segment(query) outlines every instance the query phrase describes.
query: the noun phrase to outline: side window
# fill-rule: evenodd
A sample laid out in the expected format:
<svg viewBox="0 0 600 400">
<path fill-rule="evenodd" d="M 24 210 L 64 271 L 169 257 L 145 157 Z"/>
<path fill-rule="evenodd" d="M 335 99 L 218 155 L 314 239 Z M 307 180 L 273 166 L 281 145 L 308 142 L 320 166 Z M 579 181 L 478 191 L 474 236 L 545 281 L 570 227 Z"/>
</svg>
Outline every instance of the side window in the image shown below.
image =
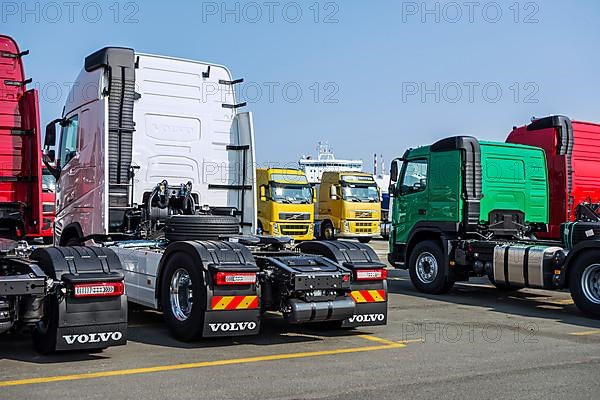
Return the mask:
<svg viewBox="0 0 600 400">
<path fill-rule="evenodd" d="M 425 191 L 427 184 L 428 160 L 424 159 L 420 159 L 418 160 L 412 160 L 407 162 L 404 169 L 401 186 L 401 194 L 408 194 Z"/>
<path fill-rule="evenodd" d="M 59 155 L 61 163 L 64 167 L 77 153 L 78 149 L 78 114 L 68 120 L 67 124 L 62 127 L 60 137 L 60 144 Z"/>
</svg>

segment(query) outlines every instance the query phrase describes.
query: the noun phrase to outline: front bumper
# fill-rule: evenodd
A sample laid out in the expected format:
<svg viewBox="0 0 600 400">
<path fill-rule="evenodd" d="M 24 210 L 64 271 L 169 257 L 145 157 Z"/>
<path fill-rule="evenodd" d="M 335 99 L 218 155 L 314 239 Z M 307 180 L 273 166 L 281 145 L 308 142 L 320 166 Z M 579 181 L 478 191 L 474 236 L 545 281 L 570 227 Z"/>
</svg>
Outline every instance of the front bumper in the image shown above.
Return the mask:
<svg viewBox="0 0 600 400">
<path fill-rule="evenodd" d="M 341 222 L 341 227 L 335 233 L 336 237 L 345 238 L 350 238 L 371 237 L 378 236 L 381 234 L 380 221 L 355 221 L 345 220 Z"/>
<path fill-rule="evenodd" d="M 272 222 L 269 227 L 270 231 L 267 233 L 277 236 L 289 236 L 297 241 L 314 240 L 314 223 L 310 222 L 300 222 L 296 223 L 284 222 Z"/>
</svg>

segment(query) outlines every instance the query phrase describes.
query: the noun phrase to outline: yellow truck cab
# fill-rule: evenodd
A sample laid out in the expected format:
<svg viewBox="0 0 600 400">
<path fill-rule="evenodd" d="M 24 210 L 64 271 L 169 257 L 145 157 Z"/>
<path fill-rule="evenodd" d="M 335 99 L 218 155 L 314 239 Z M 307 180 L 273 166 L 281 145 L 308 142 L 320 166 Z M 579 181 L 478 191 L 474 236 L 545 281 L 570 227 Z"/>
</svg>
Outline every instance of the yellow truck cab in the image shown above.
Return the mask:
<svg viewBox="0 0 600 400">
<path fill-rule="evenodd" d="M 356 238 L 363 243 L 367 243 L 374 237 L 380 235 L 381 206 L 379 189 L 372 175 L 365 173 L 343 172 L 324 172 L 322 176 L 318 191 L 318 201 L 316 205 L 316 230 L 321 238 L 328 240 L 339 238 Z"/>
<path fill-rule="evenodd" d="M 258 220 L 258 233 L 267 235 L 280 236 L 291 236 L 297 241 L 312 240 L 314 236 L 314 220 L 313 191 L 303 171 L 295 169 L 271 168 L 257 168 L 258 204 L 257 210 Z"/>
</svg>

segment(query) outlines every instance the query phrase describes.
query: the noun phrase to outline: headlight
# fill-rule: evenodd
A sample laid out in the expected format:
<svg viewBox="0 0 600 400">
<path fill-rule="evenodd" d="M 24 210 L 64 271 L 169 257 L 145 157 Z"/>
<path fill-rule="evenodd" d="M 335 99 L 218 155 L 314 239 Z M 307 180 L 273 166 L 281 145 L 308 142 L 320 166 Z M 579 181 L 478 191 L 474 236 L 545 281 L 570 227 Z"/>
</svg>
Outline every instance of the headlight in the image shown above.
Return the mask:
<svg viewBox="0 0 600 400">
<path fill-rule="evenodd" d="M 343 227 L 345 232 L 349 232 L 350 228 L 350 225 L 348 221 L 344 221 Z"/>
<path fill-rule="evenodd" d="M 279 229 L 279 227 L 277 223 L 276 223 L 274 224 L 273 225 L 273 231 L 274 235 L 276 233 L 278 233 Z"/>
</svg>

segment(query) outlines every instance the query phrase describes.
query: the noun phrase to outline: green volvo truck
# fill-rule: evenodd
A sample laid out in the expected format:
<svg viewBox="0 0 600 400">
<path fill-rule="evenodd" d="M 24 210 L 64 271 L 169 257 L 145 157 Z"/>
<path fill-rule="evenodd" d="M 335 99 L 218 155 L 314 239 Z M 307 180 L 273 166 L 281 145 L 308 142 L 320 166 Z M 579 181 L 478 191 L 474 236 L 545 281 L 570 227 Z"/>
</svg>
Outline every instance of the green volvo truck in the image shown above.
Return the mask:
<svg viewBox="0 0 600 400">
<path fill-rule="evenodd" d="M 537 240 L 536 233 L 547 230 L 549 210 L 548 180 L 544 150 L 523 145 L 479 141 L 474 137 L 460 136 L 443 139 L 430 146 L 407 150 L 403 156 L 392 163 L 390 193 L 394 197 L 388 258 L 393 266 L 409 270 L 412 283 L 420 291 L 432 294 L 446 293 L 457 281 L 466 281 L 473 277 L 487 276 L 496 287 L 505 291 L 526 287 L 546 289 L 569 289 L 578 308 L 592 317 L 600 317 L 600 240 L 582 241 L 573 246 L 568 245 L 568 227 L 563 236 L 567 239 L 560 242 Z"/>
</svg>

